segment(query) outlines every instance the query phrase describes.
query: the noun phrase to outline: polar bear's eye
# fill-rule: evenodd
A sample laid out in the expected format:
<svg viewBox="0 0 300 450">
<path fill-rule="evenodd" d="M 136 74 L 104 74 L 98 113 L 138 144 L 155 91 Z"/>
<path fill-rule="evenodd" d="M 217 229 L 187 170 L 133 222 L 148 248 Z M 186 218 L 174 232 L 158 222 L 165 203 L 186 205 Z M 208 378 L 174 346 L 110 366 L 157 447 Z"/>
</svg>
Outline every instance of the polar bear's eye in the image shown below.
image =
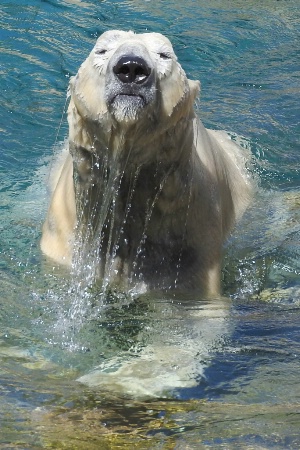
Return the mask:
<svg viewBox="0 0 300 450">
<path fill-rule="evenodd" d="M 163 53 L 159 53 L 160 58 L 166 60 L 171 59 L 171 55 L 167 54 L 169 53 L 161 52 Z"/>
<path fill-rule="evenodd" d="M 108 51 L 105 49 L 99 49 L 98 51 L 97 49 L 95 53 L 98 54 L 102 55 L 106 53 Z"/>
</svg>

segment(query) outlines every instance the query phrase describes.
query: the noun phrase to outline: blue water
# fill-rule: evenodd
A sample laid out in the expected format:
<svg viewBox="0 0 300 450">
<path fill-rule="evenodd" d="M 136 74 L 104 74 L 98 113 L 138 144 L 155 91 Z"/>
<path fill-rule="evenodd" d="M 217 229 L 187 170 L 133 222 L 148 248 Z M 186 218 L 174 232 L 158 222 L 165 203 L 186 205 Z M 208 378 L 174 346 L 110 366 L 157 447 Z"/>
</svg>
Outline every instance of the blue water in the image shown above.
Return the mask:
<svg viewBox="0 0 300 450">
<path fill-rule="evenodd" d="M 300 6 L 298 0 L 261 2 L 232 0 L 204 2 L 145 1 L 47 0 L 3 0 L 0 7 L 0 74 L 1 78 L 0 125 L 0 391 L 0 443 L 3 448 L 174 448 L 178 449 L 195 448 L 300 448 L 299 329 L 300 297 L 300 175 L 299 171 L 300 131 Z M 48 200 L 46 184 L 53 153 L 67 135 L 65 108 L 68 82 L 90 50 L 100 33 L 115 28 L 141 32 L 158 31 L 168 36 L 183 67 L 190 78 L 201 80 L 201 94 L 198 111 L 206 127 L 231 131 L 254 155 L 253 171 L 260 185 L 252 206 L 227 244 L 223 272 L 224 292 L 229 298 L 221 344 L 210 350 L 210 362 L 195 386 L 181 388 L 168 394 L 168 400 L 145 401 L 129 399 L 120 392 L 82 385 L 75 381 L 102 362 L 120 355 L 134 346 L 138 348 L 160 336 L 173 345 L 189 342 L 191 325 L 198 339 L 205 338 L 205 323 L 196 314 L 203 308 L 197 300 L 185 307 L 160 299 L 147 297 L 130 302 L 126 297 L 101 298 L 101 306 L 90 309 L 92 319 L 80 316 L 78 297 L 74 297 L 67 273 L 51 267 L 40 254 L 38 243 Z"/>
</svg>

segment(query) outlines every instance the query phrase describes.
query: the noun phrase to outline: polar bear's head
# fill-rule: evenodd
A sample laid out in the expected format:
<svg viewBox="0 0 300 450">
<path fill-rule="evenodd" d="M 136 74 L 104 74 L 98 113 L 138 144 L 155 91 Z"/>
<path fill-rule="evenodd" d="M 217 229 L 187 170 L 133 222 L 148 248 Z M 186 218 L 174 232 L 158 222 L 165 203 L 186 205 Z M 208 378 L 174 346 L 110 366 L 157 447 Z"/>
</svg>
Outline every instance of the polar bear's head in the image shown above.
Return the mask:
<svg viewBox="0 0 300 450">
<path fill-rule="evenodd" d="M 180 109 L 181 113 L 175 116 L 187 115 L 187 110 L 191 108 L 199 89 L 199 82 L 188 80 L 183 70 L 178 62 L 170 41 L 162 35 L 157 33 L 135 34 L 131 31 L 127 32 L 114 30 L 106 32 L 101 35 L 91 53 L 79 70 L 76 76 L 71 79 L 70 86 L 71 97 L 80 116 L 85 119 L 100 123 L 114 121 L 122 125 L 133 124 L 152 118 L 157 123 L 165 122 L 174 115 L 175 111 Z"/>
</svg>

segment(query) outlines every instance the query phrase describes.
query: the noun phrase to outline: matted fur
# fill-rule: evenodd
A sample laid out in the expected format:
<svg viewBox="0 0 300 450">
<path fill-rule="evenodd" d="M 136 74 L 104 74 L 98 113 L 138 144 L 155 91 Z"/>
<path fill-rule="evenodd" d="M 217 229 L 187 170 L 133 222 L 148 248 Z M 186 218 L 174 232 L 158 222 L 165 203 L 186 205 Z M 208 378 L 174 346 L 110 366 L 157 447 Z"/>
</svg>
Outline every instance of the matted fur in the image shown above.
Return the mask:
<svg viewBox="0 0 300 450">
<path fill-rule="evenodd" d="M 151 288 L 166 289 L 180 288 L 195 289 L 209 296 L 219 296 L 222 244 L 235 222 L 244 212 L 250 197 L 250 184 L 245 167 L 246 157 L 242 150 L 223 133 L 205 129 L 196 115 L 193 106 L 200 89 L 200 82 L 188 80 L 179 63 L 168 39 L 157 33 L 138 34 L 120 31 L 108 31 L 99 38 L 94 48 L 70 82 L 70 103 L 68 111 L 70 152 L 59 170 L 42 236 L 41 247 L 44 253 L 59 263 L 70 264 L 79 258 L 83 262 L 92 256 L 98 264 L 97 276 L 128 284 L 142 281 Z M 114 68 L 123 56 L 142 58 L 151 73 L 144 83 L 122 83 L 114 72 Z"/>
</svg>

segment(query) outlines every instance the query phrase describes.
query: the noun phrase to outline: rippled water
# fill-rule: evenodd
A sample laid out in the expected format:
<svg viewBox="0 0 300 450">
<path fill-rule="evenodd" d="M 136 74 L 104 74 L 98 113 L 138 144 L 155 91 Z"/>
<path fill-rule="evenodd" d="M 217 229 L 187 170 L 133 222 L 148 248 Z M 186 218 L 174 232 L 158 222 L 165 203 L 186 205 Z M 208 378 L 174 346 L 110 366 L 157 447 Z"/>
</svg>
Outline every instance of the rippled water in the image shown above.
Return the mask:
<svg viewBox="0 0 300 450">
<path fill-rule="evenodd" d="M 147 448 L 151 449 L 246 448 L 300 448 L 299 330 L 300 294 L 299 272 L 300 204 L 299 152 L 300 148 L 299 66 L 300 9 L 298 0 L 253 2 L 237 0 L 186 2 L 63 0 L 3 1 L 0 7 L 0 71 L 1 77 L 0 128 L 1 150 L 0 167 L 0 361 L 0 448 Z M 262 181 L 253 205 L 227 244 L 223 271 L 224 293 L 228 297 L 212 305 L 194 298 L 165 299 L 152 295 L 132 296 L 111 292 L 101 297 L 96 289 L 78 299 L 78 287 L 64 270 L 51 267 L 40 254 L 38 243 L 48 200 L 46 185 L 54 148 L 60 146 L 67 133 L 65 108 L 67 83 L 103 31 L 114 28 L 161 32 L 170 37 L 180 61 L 190 78 L 201 79 L 202 89 L 199 112 L 207 127 L 229 130 L 245 138 L 235 137 L 249 147 L 256 158 L 253 169 Z M 158 398 L 145 400 L 146 390 L 157 393 Z M 178 385 L 185 375 L 187 382 Z"/>
</svg>

